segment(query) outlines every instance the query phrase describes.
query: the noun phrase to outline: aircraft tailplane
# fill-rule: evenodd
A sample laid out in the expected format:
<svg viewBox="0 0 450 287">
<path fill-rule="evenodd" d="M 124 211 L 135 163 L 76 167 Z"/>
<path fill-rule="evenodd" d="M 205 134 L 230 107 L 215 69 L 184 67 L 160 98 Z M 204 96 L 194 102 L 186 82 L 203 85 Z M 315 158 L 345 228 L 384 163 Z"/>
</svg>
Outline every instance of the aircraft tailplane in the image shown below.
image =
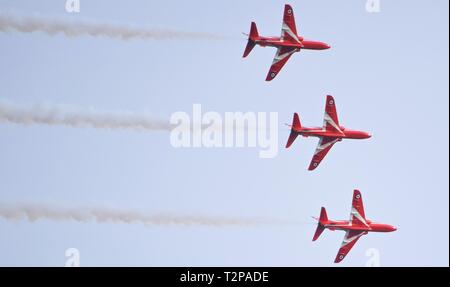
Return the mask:
<svg viewBox="0 0 450 287">
<path fill-rule="evenodd" d="M 248 56 L 256 45 L 256 41 L 259 37 L 259 35 L 256 24 L 255 22 L 252 22 L 249 36 L 247 45 L 243 56 L 244 58 Z"/>
<path fill-rule="evenodd" d="M 291 132 L 288 141 L 286 145 L 286 148 L 289 148 L 298 136 L 300 134 L 297 132 L 301 130 L 301 123 L 299 117 L 297 113 L 294 113 L 292 126 L 291 127 Z"/>
<path fill-rule="evenodd" d="M 325 226 L 323 225 L 327 224 L 328 220 L 326 209 L 323 207 L 322 206 L 320 216 L 318 220 L 318 225 L 313 238 L 313 241 L 316 241 L 320 236 L 325 229 Z"/>
</svg>

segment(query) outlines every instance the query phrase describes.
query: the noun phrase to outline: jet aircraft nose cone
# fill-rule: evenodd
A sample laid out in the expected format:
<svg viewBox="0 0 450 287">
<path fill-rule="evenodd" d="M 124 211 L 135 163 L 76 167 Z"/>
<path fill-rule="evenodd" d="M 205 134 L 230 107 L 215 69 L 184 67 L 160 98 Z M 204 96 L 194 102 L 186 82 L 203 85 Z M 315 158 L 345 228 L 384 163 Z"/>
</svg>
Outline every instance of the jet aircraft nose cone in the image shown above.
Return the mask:
<svg viewBox="0 0 450 287">
<path fill-rule="evenodd" d="M 367 134 L 367 138 L 371 138 L 372 136 L 372 134 L 368 133 Z"/>
<path fill-rule="evenodd" d="M 397 231 L 397 228 L 393 226 L 391 227 L 392 229 L 392 231 Z"/>
</svg>

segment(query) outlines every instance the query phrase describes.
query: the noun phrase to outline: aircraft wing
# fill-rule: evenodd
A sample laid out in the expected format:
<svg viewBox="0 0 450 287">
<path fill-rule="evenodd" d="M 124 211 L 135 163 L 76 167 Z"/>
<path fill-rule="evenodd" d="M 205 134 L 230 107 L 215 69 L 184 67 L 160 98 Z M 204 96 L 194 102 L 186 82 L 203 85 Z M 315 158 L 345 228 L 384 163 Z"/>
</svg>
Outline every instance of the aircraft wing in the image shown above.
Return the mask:
<svg viewBox="0 0 450 287">
<path fill-rule="evenodd" d="M 292 47 L 280 47 L 278 49 L 274 59 L 272 65 L 266 78 L 266 81 L 270 81 L 274 79 L 284 66 L 292 55 L 293 54 L 297 51 L 297 49 Z"/>
<path fill-rule="evenodd" d="M 334 98 L 332 96 L 328 95 L 326 101 L 326 102 L 323 127 L 327 130 L 336 131 L 340 133 L 343 133 L 340 127 Z"/>
<path fill-rule="evenodd" d="M 352 248 L 356 243 L 361 236 L 366 234 L 366 231 L 354 230 L 350 230 L 346 232 L 344 239 L 336 257 L 334 262 L 337 263 L 341 262 L 350 251 Z"/>
<path fill-rule="evenodd" d="M 361 225 L 368 227 L 369 227 L 368 222 L 367 224 L 366 220 L 362 196 L 359 190 L 354 190 L 353 196 L 352 205 L 350 216 L 350 221 L 352 224 Z"/>
<path fill-rule="evenodd" d="M 325 157 L 334 144 L 340 140 L 338 138 L 328 137 L 321 137 L 320 140 L 313 157 L 309 167 L 309 170 L 313 170 L 317 168 L 321 162 Z"/>
<path fill-rule="evenodd" d="M 301 45 L 301 42 L 298 36 L 296 26 L 294 13 L 292 7 L 289 5 L 285 5 L 285 7 L 282 26 L 281 35 L 281 40 L 296 43 L 300 43 Z"/>
</svg>

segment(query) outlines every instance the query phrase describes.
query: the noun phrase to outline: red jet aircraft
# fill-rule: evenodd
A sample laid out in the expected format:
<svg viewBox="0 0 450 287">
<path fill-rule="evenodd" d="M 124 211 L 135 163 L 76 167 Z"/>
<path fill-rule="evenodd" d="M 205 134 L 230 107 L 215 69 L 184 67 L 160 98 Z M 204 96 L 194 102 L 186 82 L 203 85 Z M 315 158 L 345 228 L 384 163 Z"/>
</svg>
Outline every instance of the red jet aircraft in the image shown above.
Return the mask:
<svg viewBox="0 0 450 287">
<path fill-rule="evenodd" d="M 294 13 L 292 7 L 289 5 L 285 5 L 284 17 L 282 26 L 281 37 L 261 37 L 258 32 L 256 24 L 252 21 L 248 42 L 243 57 L 247 57 L 255 46 L 255 45 L 276 47 L 278 49 L 271 67 L 266 79 L 266 81 L 270 81 L 274 79 L 292 55 L 293 53 L 298 52 L 302 49 L 315 50 L 323 50 L 331 48 L 328 44 L 322 42 L 305 40 L 305 39 L 297 34 Z"/>
<path fill-rule="evenodd" d="M 339 125 L 334 98 L 329 95 L 326 100 L 326 103 L 323 128 L 314 128 L 302 127 L 300 121 L 298 114 L 294 112 L 293 123 L 291 126 L 291 132 L 287 143 L 286 148 L 290 147 L 299 134 L 305 137 L 311 136 L 320 138 L 318 146 L 309 167 L 309 170 L 313 170 L 317 168 L 326 155 L 335 143 L 344 139 L 366 139 L 372 136 L 366 132 L 347 129 Z"/>
<path fill-rule="evenodd" d="M 334 262 L 337 263 L 341 262 L 349 252 L 361 236 L 368 234 L 368 232 L 392 232 L 398 230 L 394 226 L 386 224 L 376 223 L 366 219 L 364 209 L 363 202 L 361 194 L 358 190 L 354 190 L 351 212 L 349 221 L 333 221 L 328 219 L 325 207 L 321 208 L 320 218 L 314 218 L 318 221 L 318 225 L 312 241 L 316 241 L 325 229 L 328 229 L 332 231 L 337 230 L 341 230 L 346 231 L 345 236 Z"/>
</svg>

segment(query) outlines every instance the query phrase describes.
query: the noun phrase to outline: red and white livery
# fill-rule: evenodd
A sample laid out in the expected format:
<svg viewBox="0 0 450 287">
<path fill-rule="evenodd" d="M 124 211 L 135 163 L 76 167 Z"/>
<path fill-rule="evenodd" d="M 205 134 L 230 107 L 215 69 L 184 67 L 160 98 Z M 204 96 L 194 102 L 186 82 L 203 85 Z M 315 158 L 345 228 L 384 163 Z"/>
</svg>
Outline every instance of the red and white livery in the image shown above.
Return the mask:
<svg viewBox="0 0 450 287">
<path fill-rule="evenodd" d="M 243 55 L 244 58 L 248 56 L 256 44 L 263 47 L 269 46 L 278 48 L 276 54 L 269 72 L 266 78 L 266 81 L 270 81 L 275 78 L 292 55 L 296 52 L 298 52 L 303 49 L 314 50 L 323 50 L 331 48 L 328 44 L 322 42 L 306 40 L 302 37 L 298 35 L 295 20 L 293 9 L 290 5 L 285 5 L 284 15 L 281 32 L 281 37 L 265 37 L 259 36 L 258 30 L 255 22 L 251 22 L 251 28 L 246 48 Z"/>
<path fill-rule="evenodd" d="M 328 95 L 326 99 L 325 113 L 324 118 L 323 127 L 317 127 L 311 128 L 302 126 L 298 114 L 294 112 L 293 122 L 291 126 L 291 132 L 286 145 L 288 149 L 299 135 L 306 137 L 318 137 L 320 140 L 311 162 L 309 166 L 309 170 L 313 170 L 316 169 L 336 142 L 342 141 L 342 139 L 366 139 L 372 137 L 368 132 L 347 129 L 339 124 L 335 101 L 332 96 Z"/>
<path fill-rule="evenodd" d="M 342 221 L 333 221 L 328 219 L 326 210 L 323 206 L 321 209 L 320 217 L 314 219 L 318 220 L 318 225 L 313 237 L 313 241 L 317 240 L 325 229 L 328 229 L 332 231 L 337 230 L 342 230 L 346 232 L 345 236 L 334 262 L 337 263 L 341 262 L 351 250 L 361 236 L 368 234 L 370 232 L 392 232 L 397 230 L 396 227 L 387 224 L 375 223 L 370 220 L 366 219 L 361 192 L 354 189 L 350 218 L 348 221 L 340 220 Z"/>
</svg>

